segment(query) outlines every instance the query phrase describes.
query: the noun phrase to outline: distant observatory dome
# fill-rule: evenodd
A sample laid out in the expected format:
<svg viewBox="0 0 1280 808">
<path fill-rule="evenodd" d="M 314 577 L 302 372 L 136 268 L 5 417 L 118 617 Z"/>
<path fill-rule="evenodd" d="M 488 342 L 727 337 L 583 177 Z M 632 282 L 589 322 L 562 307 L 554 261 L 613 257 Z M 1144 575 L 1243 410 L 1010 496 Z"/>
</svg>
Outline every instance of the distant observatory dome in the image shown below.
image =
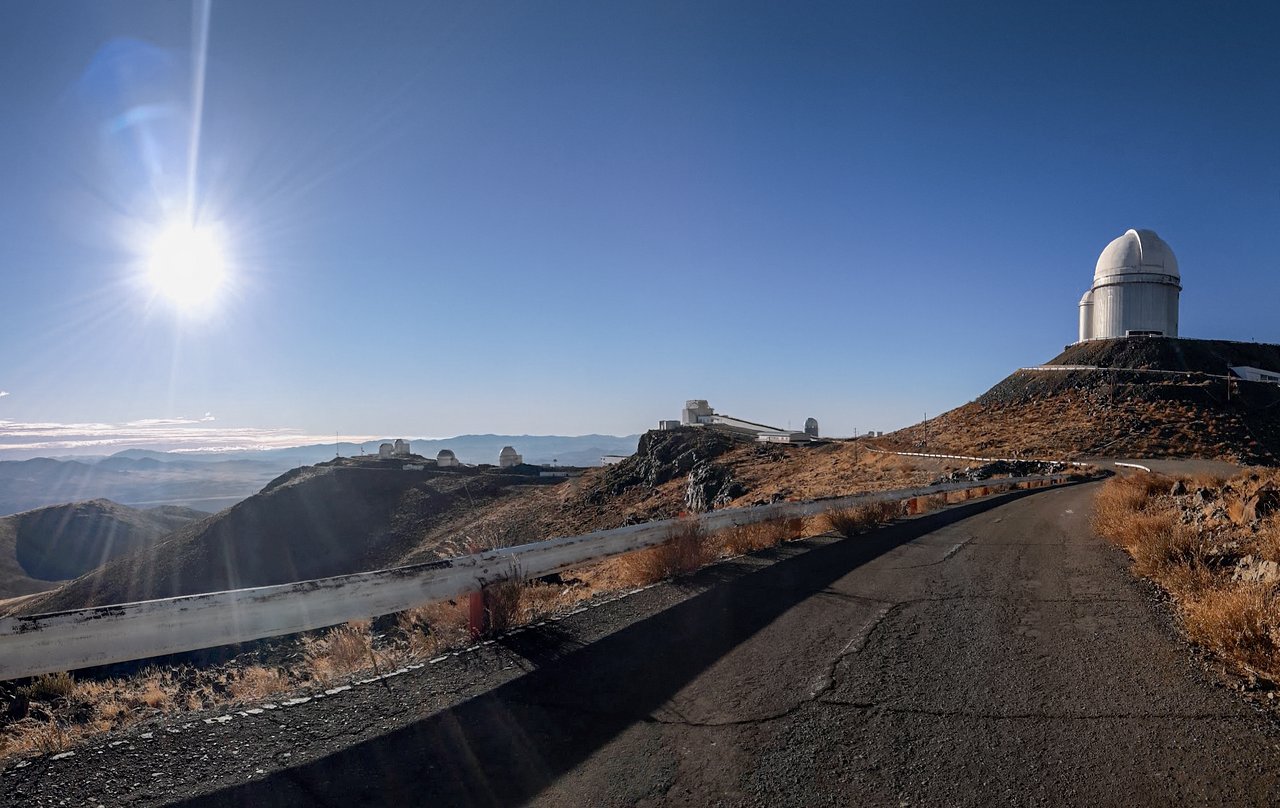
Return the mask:
<svg viewBox="0 0 1280 808">
<path fill-rule="evenodd" d="M 819 424 L 816 418 L 811 417 L 806 419 L 804 426 L 804 433 L 813 438 L 819 437 Z"/>
<path fill-rule="evenodd" d="M 1097 260 L 1093 283 L 1078 304 L 1079 341 L 1137 336 L 1178 337 L 1179 301 L 1181 288 L 1179 266 L 1172 250 L 1154 231 L 1130 229 L 1107 245 Z"/>
<path fill-rule="evenodd" d="M 522 456 L 511 446 L 506 446 L 500 451 L 499 458 L 499 467 L 506 468 L 520 465 L 523 461 Z"/>
<path fill-rule="evenodd" d="M 460 465 L 454 452 L 448 449 L 443 449 L 438 452 L 437 459 L 437 465 L 440 467 L 454 467 Z"/>
</svg>

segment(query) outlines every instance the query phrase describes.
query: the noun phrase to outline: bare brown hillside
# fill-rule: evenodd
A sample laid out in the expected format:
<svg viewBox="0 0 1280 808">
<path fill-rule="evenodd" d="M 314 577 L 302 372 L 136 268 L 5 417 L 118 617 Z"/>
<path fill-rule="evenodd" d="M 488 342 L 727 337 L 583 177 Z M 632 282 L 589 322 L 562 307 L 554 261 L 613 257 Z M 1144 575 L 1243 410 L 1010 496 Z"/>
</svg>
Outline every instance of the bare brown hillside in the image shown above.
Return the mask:
<svg viewBox="0 0 1280 808">
<path fill-rule="evenodd" d="M 587 470 L 583 476 L 569 479 L 537 478 L 535 469 L 501 470 L 490 468 L 403 470 L 401 463 L 352 458 L 296 469 L 272 482 L 258 494 L 204 522 L 179 530 L 150 550 L 119 559 L 64 586 L 15 605 L 17 612 L 33 613 L 294 581 L 394 566 L 672 516 L 688 511 L 791 499 L 803 499 L 928 483 L 954 466 L 943 462 L 908 460 L 869 453 L 853 442 L 834 442 L 812 446 L 779 446 L 742 442 L 710 430 L 692 429 L 646 433 L 635 456 L 616 466 Z"/>
<path fill-rule="evenodd" d="M 102 499 L 41 508 L 0 518 L 0 599 L 47 590 L 57 586 L 59 582 L 79 576 L 111 560 L 148 548 L 173 531 L 210 515 L 187 508 L 170 506 L 140 510 Z"/>
<path fill-rule="evenodd" d="M 468 470 L 404 471 L 401 462 L 349 458 L 292 470 L 268 484 L 260 493 L 202 522 L 181 529 L 147 551 L 120 558 L 54 591 L 22 603 L 23 610 L 30 613 L 290 582 L 390 566 L 418 545 L 423 532 L 435 521 L 460 508 L 480 507 L 507 489 L 531 483 L 529 476 Z"/>
<path fill-rule="evenodd" d="M 1098 456 L 1193 457 L 1257 464 L 1280 463 L 1280 385 L 1225 379 L 1229 364 L 1280 370 L 1280 345 L 1162 338 L 1133 338 L 1097 341 L 1071 346 L 1046 365 L 1056 367 L 1097 369 L 1019 370 L 975 400 L 933 419 L 885 436 L 881 444 L 890 448 L 984 455 L 1020 455 L 1050 458 Z"/>
</svg>

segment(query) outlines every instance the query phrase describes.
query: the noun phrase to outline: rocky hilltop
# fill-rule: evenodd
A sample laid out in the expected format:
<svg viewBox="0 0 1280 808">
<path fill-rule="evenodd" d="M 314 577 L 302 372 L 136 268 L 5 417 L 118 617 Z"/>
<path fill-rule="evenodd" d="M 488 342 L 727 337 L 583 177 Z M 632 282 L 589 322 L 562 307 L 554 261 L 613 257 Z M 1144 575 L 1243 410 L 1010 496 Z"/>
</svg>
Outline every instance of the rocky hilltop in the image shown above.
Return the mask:
<svg viewBox="0 0 1280 808">
<path fill-rule="evenodd" d="M 1257 464 L 1280 463 L 1280 385 L 1227 379 L 1228 367 L 1241 365 L 1280 371 L 1280 345 L 1151 337 L 1091 341 L 1071 346 L 1039 369 L 1019 370 L 970 403 L 922 423 L 885 436 L 882 443 L 889 448 L 1003 456 L 1013 454 L 1048 458 L 1101 456 L 1194 457 Z"/>
</svg>

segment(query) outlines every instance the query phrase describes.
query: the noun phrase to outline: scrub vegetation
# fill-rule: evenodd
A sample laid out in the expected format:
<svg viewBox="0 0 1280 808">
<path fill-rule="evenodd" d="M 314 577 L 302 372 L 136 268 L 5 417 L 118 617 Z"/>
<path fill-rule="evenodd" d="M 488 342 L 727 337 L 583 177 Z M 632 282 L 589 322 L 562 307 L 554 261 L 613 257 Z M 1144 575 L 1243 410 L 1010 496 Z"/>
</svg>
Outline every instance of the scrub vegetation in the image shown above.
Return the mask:
<svg viewBox="0 0 1280 808">
<path fill-rule="evenodd" d="M 1125 549 L 1133 560 L 1132 572 L 1155 583 L 1172 596 L 1182 625 L 1189 639 L 1216 654 L 1228 669 L 1252 682 L 1280 683 L 1280 471 L 1246 472 L 1228 480 L 1210 476 L 1173 478 L 1155 474 L 1133 474 L 1114 478 L 1105 483 L 1095 500 L 1094 530 Z"/>
</svg>

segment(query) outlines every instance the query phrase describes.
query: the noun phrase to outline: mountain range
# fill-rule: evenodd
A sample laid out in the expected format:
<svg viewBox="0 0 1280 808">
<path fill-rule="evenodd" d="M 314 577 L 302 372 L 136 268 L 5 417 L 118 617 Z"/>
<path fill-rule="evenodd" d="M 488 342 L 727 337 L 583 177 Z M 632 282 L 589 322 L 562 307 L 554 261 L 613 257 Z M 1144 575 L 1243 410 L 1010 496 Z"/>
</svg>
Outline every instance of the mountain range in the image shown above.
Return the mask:
<svg viewBox="0 0 1280 808">
<path fill-rule="evenodd" d="M 353 457 L 362 451 L 376 455 L 379 440 L 362 444 L 323 444 L 275 449 L 214 453 L 170 452 L 130 449 L 108 456 L 86 456 L 0 461 L 0 516 L 45 506 L 101 498 L 131 506 L 181 505 L 212 513 L 230 506 L 261 490 L 270 480 L 291 469 L 332 459 L 336 452 Z M 599 466 L 602 455 L 634 453 L 639 436 L 586 435 L 582 436 L 519 436 L 486 434 L 410 441 L 412 452 L 433 459 L 441 448 L 451 449 L 461 462 L 469 464 L 496 464 L 500 449 L 510 444 L 523 454 L 526 463 L 583 466 Z"/>
</svg>

